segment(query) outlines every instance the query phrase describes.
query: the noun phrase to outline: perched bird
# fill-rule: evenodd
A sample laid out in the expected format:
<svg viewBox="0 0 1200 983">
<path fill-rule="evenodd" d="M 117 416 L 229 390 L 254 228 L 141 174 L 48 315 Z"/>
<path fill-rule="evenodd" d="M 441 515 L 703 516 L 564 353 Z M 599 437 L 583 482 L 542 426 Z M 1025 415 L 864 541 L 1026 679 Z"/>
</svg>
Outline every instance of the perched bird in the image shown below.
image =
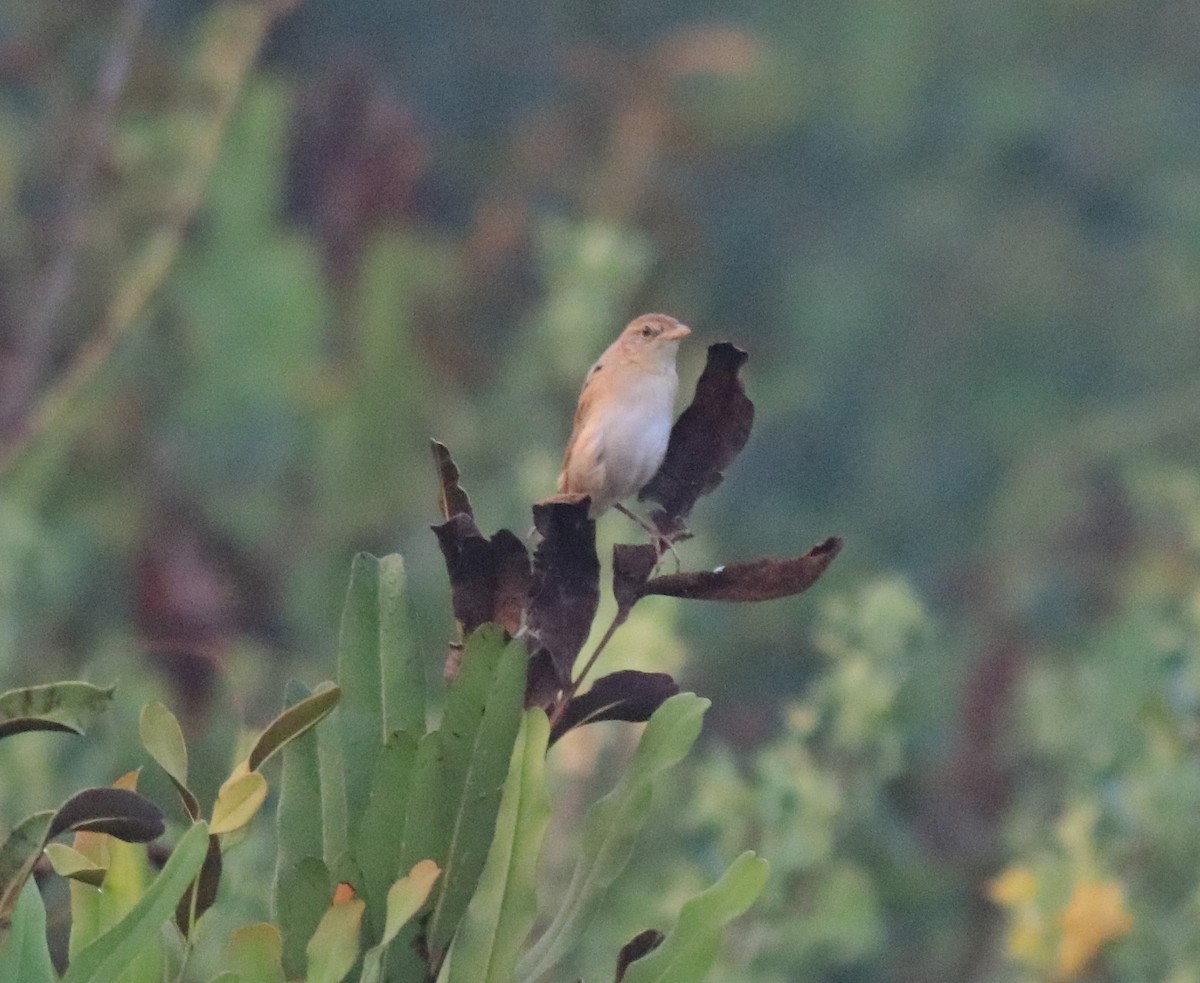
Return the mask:
<svg viewBox="0 0 1200 983">
<path fill-rule="evenodd" d="M 637 493 L 657 471 L 665 456 L 672 424 L 673 407 L 678 385 L 676 359 L 679 342 L 690 334 L 690 329 L 673 318 L 660 314 L 645 314 L 633 320 L 588 371 L 579 401 L 558 484 L 559 493 L 591 496 L 590 516 L 595 518 L 613 506 L 643 524 L 618 502 Z"/>
</svg>

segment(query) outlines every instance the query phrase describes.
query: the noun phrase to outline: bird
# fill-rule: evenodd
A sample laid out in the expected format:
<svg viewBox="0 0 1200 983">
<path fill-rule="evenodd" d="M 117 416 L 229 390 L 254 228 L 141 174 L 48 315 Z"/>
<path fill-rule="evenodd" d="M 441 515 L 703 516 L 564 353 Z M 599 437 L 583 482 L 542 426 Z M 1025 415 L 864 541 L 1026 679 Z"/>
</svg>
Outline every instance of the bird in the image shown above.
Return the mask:
<svg viewBox="0 0 1200 983">
<path fill-rule="evenodd" d="M 665 457 L 670 435 L 678 381 L 676 359 L 680 342 L 692 332 L 688 327 L 669 315 L 650 313 L 635 317 L 589 369 L 580 396 L 557 485 L 560 495 L 590 496 L 589 517 L 595 519 L 613 506 L 647 529 L 647 525 L 621 504 L 619 500 L 635 495 L 654 475 Z"/>
</svg>

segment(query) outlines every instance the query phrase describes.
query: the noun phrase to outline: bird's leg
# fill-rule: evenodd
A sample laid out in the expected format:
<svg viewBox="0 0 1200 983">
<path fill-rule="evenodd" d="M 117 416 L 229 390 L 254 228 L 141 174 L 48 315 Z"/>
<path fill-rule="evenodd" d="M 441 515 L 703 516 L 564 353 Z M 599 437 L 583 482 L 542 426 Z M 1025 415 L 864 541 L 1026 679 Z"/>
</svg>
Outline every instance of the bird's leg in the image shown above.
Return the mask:
<svg viewBox="0 0 1200 983">
<path fill-rule="evenodd" d="M 672 540 L 663 534 L 620 503 L 614 503 L 614 507 L 641 527 L 651 538 L 656 554 L 656 569 L 667 550 L 674 557 L 678 573 L 681 569 L 681 559 L 674 547 Z"/>
</svg>

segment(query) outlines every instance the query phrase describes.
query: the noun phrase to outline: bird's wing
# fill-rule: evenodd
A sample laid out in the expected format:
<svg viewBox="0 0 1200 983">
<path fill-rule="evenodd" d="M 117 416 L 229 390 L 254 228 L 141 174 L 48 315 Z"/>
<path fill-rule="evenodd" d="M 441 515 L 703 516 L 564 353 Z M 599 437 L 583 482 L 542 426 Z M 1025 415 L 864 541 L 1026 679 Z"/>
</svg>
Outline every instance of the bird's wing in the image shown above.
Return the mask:
<svg viewBox="0 0 1200 983">
<path fill-rule="evenodd" d="M 565 492 L 576 490 L 582 482 L 582 477 L 579 473 L 581 463 L 578 456 L 587 440 L 585 433 L 593 404 L 599 390 L 593 383 L 603 366 L 601 361 L 597 361 L 588 372 L 574 415 L 572 432 L 565 451 L 561 470 L 558 480 L 558 492 Z"/>
</svg>

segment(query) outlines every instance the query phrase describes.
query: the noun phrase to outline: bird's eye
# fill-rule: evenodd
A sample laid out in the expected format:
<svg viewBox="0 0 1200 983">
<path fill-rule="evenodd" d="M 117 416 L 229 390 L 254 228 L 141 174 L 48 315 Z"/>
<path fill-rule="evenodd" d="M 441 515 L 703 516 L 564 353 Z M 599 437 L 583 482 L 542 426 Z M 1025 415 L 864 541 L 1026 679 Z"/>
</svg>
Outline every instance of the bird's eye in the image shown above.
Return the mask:
<svg viewBox="0 0 1200 983">
<path fill-rule="evenodd" d="M 643 337 L 649 338 L 654 334 L 654 330 L 651 326 L 647 325 L 642 328 L 641 333 Z"/>
</svg>

